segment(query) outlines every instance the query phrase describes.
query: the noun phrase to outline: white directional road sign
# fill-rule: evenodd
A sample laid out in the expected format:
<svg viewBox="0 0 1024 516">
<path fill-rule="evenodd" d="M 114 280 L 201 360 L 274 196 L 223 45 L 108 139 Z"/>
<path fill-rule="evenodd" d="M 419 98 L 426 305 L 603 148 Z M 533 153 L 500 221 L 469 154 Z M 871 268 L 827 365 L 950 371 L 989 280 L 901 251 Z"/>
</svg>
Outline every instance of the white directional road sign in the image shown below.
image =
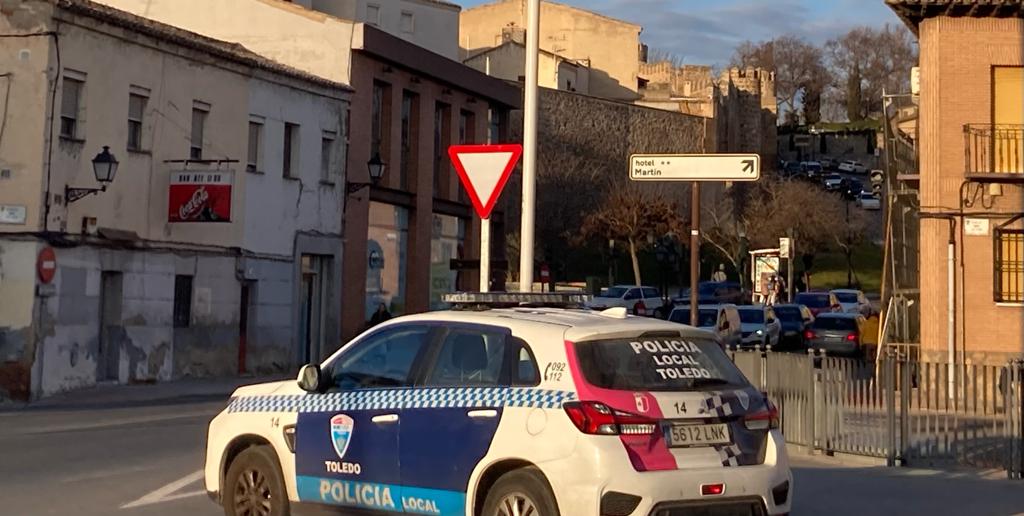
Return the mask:
<svg viewBox="0 0 1024 516">
<path fill-rule="evenodd" d="M 705 154 L 683 155 L 631 155 L 630 160 L 630 180 L 638 181 L 757 181 L 760 177 L 760 157 L 756 154 Z"/>
</svg>

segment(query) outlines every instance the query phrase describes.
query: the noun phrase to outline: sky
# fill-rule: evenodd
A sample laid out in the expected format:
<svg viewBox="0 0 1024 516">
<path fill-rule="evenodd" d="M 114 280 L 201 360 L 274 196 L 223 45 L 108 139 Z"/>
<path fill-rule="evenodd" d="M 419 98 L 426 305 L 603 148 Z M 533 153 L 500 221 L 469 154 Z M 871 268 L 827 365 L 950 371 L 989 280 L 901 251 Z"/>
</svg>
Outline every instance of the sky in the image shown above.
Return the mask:
<svg viewBox="0 0 1024 516">
<path fill-rule="evenodd" d="M 736 46 L 744 40 L 762 41 L 788 33 L 794 33 L 818 45 L 859 25 L 881 26 L 886 23 L 900 24 L 899 18 L 880 0 L 557 0 L 561 3 L 576 6 L 644 26 L 640 39 L 652 49 L 667 51 L 682 59 L 683 63 L 723 65 L 727 64 Z M 466 8 L 485 3 L 492 0 L 455 0 Z"/>
</svg>

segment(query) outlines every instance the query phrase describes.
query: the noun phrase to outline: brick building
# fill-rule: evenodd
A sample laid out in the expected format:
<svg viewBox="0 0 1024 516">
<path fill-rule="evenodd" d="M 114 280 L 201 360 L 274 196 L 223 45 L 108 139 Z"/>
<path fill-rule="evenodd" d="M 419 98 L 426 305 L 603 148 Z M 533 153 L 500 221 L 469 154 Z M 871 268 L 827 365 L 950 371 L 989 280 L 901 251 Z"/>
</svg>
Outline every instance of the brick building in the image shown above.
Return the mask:
<svg viewBox="0 0 1024 516">
<path fill-rule="evenodd" d="M 944 359 L 952 348 L 957 362 L 1001 362 L 1024 353 L 1024 186 L 1024 11 L 1020 1 L 886 0 L 889 5 L 917 35 L 920 43 L 920 88 L 918 128 L 919 175 L 905 174 L 904 180 L 919 191 L 920 227 L 918 266 L 920 271 L 920 342 L 922 358 Z"/>
</svg>

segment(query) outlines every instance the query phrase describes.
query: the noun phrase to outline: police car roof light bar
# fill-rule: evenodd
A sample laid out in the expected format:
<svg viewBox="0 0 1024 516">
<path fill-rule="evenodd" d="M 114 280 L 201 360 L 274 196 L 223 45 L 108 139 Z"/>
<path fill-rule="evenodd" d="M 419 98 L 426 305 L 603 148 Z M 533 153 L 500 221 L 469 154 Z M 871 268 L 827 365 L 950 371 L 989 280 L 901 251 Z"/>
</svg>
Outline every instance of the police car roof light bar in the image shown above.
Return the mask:
<svg viewBox="0 0 1024 516">
<path fill-rule="evenodd" d="M 591 300 L 591 296 L 577 292 L 534 293 L 529 292 L 459 292 L 442 295 L 442 300 L 453 305 L 454 309 L 461 309 L 474 308 L 481 309 L 507 307 L 537 307 L 560 308 L 583 308 Z"/>
</svg>

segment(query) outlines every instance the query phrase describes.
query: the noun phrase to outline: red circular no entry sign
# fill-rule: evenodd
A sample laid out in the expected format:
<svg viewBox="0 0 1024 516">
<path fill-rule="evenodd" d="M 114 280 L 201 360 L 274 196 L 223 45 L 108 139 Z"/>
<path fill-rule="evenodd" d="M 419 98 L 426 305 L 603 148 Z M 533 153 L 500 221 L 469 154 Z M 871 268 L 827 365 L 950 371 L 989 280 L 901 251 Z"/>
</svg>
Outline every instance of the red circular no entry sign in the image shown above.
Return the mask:
<svg viewBox="0 0 1024 516">
<path fill-rule="evenodd" d="M 47 246 L 41 249 L 38 255 L 37 262 L 37 271 L 39 279 L 42 283 L 47 284 L 51 283 L 54 278 L 57 268 L 57 264 L 55 252 L 52 247 Z"/>
</svg>

